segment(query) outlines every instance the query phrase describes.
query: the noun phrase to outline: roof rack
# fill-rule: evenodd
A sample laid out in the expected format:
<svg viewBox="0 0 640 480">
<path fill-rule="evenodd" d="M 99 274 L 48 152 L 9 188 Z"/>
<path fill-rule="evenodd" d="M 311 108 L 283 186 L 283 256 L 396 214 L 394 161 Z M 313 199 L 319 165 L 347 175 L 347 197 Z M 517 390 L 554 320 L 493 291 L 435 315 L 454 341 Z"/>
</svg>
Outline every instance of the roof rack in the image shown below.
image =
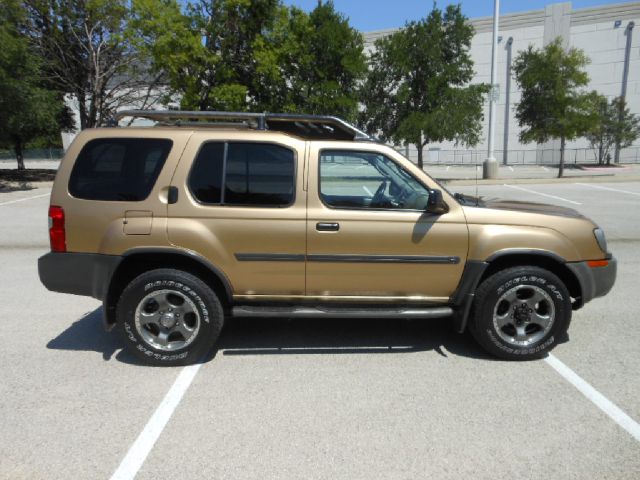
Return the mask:
<svg viewBox="0 0 640 480">
<path fill-rule="evenodd" d="M 233 124 L 260 130 L 269 130 L 283 132 L 309 139 L 356 140 L 376 141 L 377 140 L 340 118 L 332 116 L 279 113 L 224 112 L 216 111 L 190 111 L 168 110 L 124 110 L 116 113 L 114 119 L 115 126 L 121 118 L 128 117 L 143 118 L 160 122 L 164 124 L 174 119 L 174 126 L 192 126 L 196 125 L 209 126 L 230 126 L 229 122 L 236 122 Z"/>
</svg>

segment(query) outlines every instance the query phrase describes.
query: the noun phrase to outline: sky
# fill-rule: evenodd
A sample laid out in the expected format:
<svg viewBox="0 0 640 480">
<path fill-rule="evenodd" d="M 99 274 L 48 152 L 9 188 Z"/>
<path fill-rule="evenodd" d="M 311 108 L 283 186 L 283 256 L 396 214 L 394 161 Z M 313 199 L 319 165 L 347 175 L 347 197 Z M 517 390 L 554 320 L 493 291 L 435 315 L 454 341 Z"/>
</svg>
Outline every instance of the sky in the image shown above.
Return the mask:
<svg viewBox="0 0 640 480">
<path fill-rule="evenodd" d="M 406 21 L 422 18 L 430 11 L 433 4 L 432 0 L 334 0 L 335 8 L 348 17 L 352 26 L 363 32 L 391 28 L 396 28 L 404 25 Z M 436 3 L 441 8 L 450 3 L 461 3 L 464 14 L 470 18 L 493 15 L 493 0 L 478 0 L 454 2 L 441 0 Z M 561 2 L 561 0 L 552 1 L 536 0 L 501 0 L 500 5 L 500 13 L 504 14 L 530 10 L 542 9 L 548 4 Z M 573 0 L 572 5 L 573 9 L 618 3 L 627 3 L 623 0 Z M 307 11 L 314 8 L 319 0 L 283 0 L 287 5 L 294 5 Z"/>
</svg>

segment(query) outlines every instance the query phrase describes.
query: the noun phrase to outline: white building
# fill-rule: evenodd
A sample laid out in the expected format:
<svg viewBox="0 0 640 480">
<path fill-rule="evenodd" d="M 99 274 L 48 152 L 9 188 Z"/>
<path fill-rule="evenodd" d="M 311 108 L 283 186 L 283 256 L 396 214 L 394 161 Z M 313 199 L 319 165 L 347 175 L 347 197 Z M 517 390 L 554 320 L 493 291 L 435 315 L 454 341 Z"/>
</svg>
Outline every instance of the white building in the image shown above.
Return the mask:
<svg viewBox="0 0 640 480">
<path fill-rule="evenodd" d="M 557 146 L 553 143 L 542 145 L 519 143 L 518 136 L 520 129 L 514 116 L 514 107 L 521 98 L 516 83 L 509 75 L 511 60 L 530 45 L 539 48 L 554 40 L 558 36 L 562 37 L 565 45 L 582 49 L 591 60 L 586 69 L 590 78 L 589 90 L 595 90 L 609 97 L 619 96 L 625 93 L 628 106 L 633 113 L 640 114 L 640 1 L 572 10 L 570 2 L 547 5 L 545 9 L 502 15 L 499 22 L 498 75 L 499 95 L 496 111 L 496 157 L 500 163 L 504 160 L 503 152 L 507 150 L 507 158 L 510 163 L 557 162 Z M 475 63 L 476 74 L 473 81 L 490 83 L 492 28 L 492 17 L 469 19 L 476 32 L 471 44 L 471 55 Z M 486 102 L 483 141 L 471 150 L 463 151 L 464 147 L 447 142 L 428 145 L 425 152 L 425 162 L 481 162 L 487 155 L 486 137 L 488 125 L 488 104 Z M 567 162 L 588 160 L 593 161 L 593 153 L 587 149 L 588 144 L 583 138 L 567 144 Z M 640 140 L 633 146 L 620 152 L 620 161 L 640 161 Z M 368 32 L 364 34 L 366 49 L 371 50 L 376 39 L 393 33 L 395 29 Z M 408 155 L 415 159 L 416 153 L 412 146 Z"/>
</svg>

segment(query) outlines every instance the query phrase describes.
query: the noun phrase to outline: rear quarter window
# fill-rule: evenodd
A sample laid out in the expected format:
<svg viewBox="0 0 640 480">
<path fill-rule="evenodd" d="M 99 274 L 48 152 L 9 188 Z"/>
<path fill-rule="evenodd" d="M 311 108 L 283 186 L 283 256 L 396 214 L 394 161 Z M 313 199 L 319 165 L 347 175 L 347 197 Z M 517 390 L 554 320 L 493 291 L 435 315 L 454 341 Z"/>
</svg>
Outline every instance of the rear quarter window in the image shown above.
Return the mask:
<svg viewBox="0 0 640 480">
<path fill-rule="evenodd" d="M 163 167 L 172 146 L 172 141 L 168 139 L 130 138 L 102 138 L 89 141 L 82 149 L 75 162 L 69 181 L 69 193 L 79 199 L 110 201 L 141 201 L 148 197 Z"/>
</svg>

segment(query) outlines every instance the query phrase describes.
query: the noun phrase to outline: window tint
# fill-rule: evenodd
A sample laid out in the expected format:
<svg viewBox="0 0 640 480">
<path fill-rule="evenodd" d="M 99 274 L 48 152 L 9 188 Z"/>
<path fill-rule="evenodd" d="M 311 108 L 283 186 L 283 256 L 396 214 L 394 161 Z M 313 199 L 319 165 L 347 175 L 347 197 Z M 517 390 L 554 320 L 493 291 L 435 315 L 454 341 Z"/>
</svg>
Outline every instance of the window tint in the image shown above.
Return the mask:
<svg viewBox="0 0 640 480">
<path fill-rule="evenodd" d="M 295 173 L 294 154 L 290 149 L 276 145 L 257 143 L 228 143 L 225 158 L 224 143 L 205 143 L 195 161 L 189 179 L 189 186 L 195 198 L 204 203 L 234 205 L 285 206 L 291 204 L 294 198 L 295 186 Z"/>
<path fill-rule="evenodd" d="M 358 208 L 389 209 L 424 210 L 428 203 L 429 190 L 404 169 L 386 156 L 373 152 L 339 151 L 322 151 L 320 158 L 320 195 L 326 205 L 337 208 Z"/>
<path fill-rule="evenodd" d="M 216 143 L 212 142 L 204 144 L 200 150 L 192 168 L 189 179 L 189 185 L 194 196 L 200 201 L 204 203 L 221 203 L 221 193 L 222 177 L 224 154 L 224 143 L 220 142 Z"/>
<path fill-rule="evenodd" d="M 224 202 L 229 204 L 252 205 L 287 205 L 292 202 L 294 190 L 294 161 L 293 152 L 286 148 L 275 145 L 230 143 L 228 147 L 228 154 L 226 170 Z"/>
<path fill-rule="evenodd" d="M 69 192 L 76 198 L 92 200 L 119 201 L 140 201 L 146 198 L 153 187 L 171 149 L 172 141 L 167 139 L 113 138 L 91 140 L 84 146 L 75 162 L 69 181 Z"/>
</svg>

